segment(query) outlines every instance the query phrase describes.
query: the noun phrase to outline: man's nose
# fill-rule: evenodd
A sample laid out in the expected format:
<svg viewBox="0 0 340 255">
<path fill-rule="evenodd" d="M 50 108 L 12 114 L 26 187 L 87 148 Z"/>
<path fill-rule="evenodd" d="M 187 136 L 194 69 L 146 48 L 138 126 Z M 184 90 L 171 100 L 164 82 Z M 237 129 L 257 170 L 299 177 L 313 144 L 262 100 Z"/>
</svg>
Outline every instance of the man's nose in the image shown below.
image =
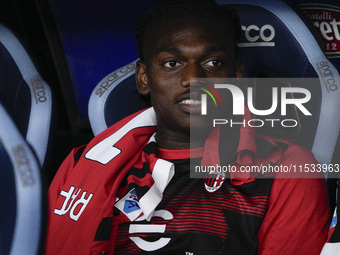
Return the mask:
<svg viewBox="0 0 340 255">
<path fill-rule="evenodd" d="M 199 78 L 205 78 L 206 76 L 205 72 L 202 66 L 196 63 L 189 63 L 191 64 L 187 64 L 187 65 L 183 71 L 182 76 L 182 85 L 183 87 L 187 87 L 191 85 L 194 85 L 196 80 Z"/>
</svg>

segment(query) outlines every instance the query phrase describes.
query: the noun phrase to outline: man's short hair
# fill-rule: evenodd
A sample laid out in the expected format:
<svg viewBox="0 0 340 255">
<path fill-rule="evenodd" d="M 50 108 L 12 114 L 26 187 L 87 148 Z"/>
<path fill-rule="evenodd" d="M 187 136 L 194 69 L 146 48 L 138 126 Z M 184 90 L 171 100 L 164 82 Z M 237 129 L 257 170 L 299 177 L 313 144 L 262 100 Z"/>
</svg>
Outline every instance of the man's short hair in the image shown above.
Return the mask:
<svg viewBox="0 0 340 255">
<path fill-rule="evenodd" d="M 137 46 L 137 52 L 141 60 L 144 60 L 143 48 L 144 46 L 144 39 L 147 29 L 150 25 L 157 24 L 163 21 L 173 20 L 179 18 L 194 17 L 214 19 L 218 19 L 229 25 L 233 34 L 236 48 L 237 41 L 241 35 L 241 30 L 238 16 L 235 10 L 231 10 L 224 5 L 219 5 L 213 0 L 163 0 L 160 4 L 142 15 L 135 23 L 135 38 Z"/>
</svg>

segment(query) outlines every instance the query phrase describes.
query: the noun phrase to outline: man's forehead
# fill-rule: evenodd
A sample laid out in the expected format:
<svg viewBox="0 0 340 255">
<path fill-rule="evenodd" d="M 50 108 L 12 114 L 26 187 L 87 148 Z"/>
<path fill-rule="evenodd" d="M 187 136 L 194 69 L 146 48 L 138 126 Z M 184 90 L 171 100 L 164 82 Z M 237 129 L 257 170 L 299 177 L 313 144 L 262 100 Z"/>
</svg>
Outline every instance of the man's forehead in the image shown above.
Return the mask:
<svg viewBox="0 0 340 255">
<path fill-rule="evenodd" d="M 232 33 L 231 24 L 218 18 L 214 19 L 210 19 L 203 17 L 183 17 L 181 18 L 176 18 L 167 20 L 163 20 L 159 22 L 153 24 L 149 26 L 145 35 L 146 36 L 152 36 L 157 37 L 157 35 L 162 37 L 172 32 L 180 31 L 183 33 L 200 33 L 204 32 L 223 33 Z M 216 29 L 210 30 L 212 26 Z M 180 34 L 177 35 L 180 36 Z"/>
<path fill-rule="evenodd" d="M 207 54 L 218 52 L 224 52 L 228 53 L 228 49 L 226 47 L 222 46 L 212 46 L 198 47 L 195 45 L 190 44 L 190 45 L 185 46 L 181 45 L 181 47 L 161 47 L 155 52 L 155 56 L 156 55 L 163 53 L 168 53 L 176 55 L 178 54 L 182 54 L 185 52 L 197 51 L 198 50 L 202 51 L 202 53 Z"/>
<path fill-rule="evenodd" d="M 154 53 L 158 53 L 158 51 L 165 50 L 179 53 L 176 44 L 185 44 L 189 47 L 201 46 L 202 44 L 206 44 L 206 51 L 212 51 L 221 50 L 230 51 L 230 47 L 234 48 L 235 43 L 232 31 L 229 25 L 215 20 L 208 20 L 204 18 L 195 18 L 183 18 L 162 22 L 150 28 L 146 34 L 144 40 L 144 45 L 148 50 L 152 50 Z"/>
</svg>

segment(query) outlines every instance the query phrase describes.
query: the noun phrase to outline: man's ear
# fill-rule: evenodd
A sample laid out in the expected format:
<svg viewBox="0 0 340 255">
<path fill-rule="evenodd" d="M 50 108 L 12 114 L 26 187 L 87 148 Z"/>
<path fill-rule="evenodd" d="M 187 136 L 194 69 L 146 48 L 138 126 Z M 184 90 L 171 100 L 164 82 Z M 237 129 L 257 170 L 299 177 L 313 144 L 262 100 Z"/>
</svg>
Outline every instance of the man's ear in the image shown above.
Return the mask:
<svg viewBox="0 0 340 255">
<path fill-rule="evenodd" d="M 240 60 L 236 60 L 236 78 L 243 78 L 244 76 L 244 65 L 242 61 Z"/>
<path fill-rule="evenodd" d="M 146 65 L 144 62 L 139 60 L 136 64 L 136 84 L 138 92 L 143 95 L 148 95 L 150 92 L 150 88 L 148 80 Z"/>
</svg>

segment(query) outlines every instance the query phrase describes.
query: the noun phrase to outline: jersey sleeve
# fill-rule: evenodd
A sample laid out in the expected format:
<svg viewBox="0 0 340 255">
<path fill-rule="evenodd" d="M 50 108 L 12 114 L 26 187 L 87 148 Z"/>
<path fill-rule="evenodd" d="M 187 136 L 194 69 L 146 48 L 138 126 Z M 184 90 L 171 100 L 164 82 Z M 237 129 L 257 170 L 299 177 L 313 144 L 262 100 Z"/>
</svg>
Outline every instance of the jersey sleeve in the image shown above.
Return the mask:
<svg viewBox="0 0 340 255">
<path fill-rule="evenodd" d="M 78 148 L 74 148 L 69 155 L 68 155 L 60 166 L 53 179 L 48 191 L 48 204 L 49 209 L 54 208 L 55 208 L 55 204 L 63 186 L 67 179 L 67 178 L 72 171 L 77 161 L 77 153 L 78 155 L 80 151 L 82 151 L 83 146 Z"/>
<path fill-rule="evenodd" d="M 268 203 L 268 210 L 258 233 L 259 246 L 258 253 L 262 255 L 277 254 L 307 254 L 311 255 L 316 254 L 320 254 L 322 248 L 327 239 L 330 215 L 329 213 L 328 198 L 325 179 L 321 173 L 318 178 L 294 178 L 275 178 L 273 184 Z M 312 154 L 303 150 L 293 151 L 287 153 L 285 157 L 285 161 L 293 164 L 303 164 L 301 163 L 318 164 Z"/>
</svg>

